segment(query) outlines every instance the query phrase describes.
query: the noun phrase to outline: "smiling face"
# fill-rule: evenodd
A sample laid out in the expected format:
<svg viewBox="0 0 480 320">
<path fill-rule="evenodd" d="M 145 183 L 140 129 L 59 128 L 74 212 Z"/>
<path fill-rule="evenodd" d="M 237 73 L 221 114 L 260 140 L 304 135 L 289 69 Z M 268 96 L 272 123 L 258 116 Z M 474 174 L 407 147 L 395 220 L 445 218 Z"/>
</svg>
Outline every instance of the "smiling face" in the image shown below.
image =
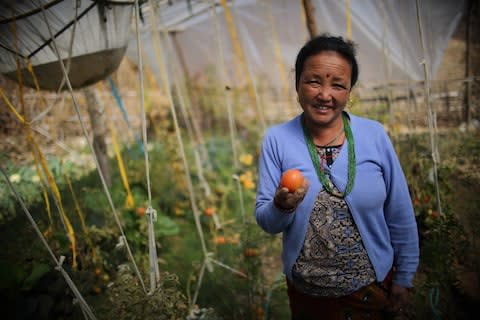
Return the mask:
<svg viewBox="0 0 480 320">
<path fill-rule="evenodd" d="M 351 86 L 351 67 L 348 61 L 341 55 L 334 51 L 322 51 L 317 54 L 311 56 L 306 59 L 300 77 L 297 90 L 298 99 L 301 106 L 304 111 L 304 116 L 307 127 L 311 129 L 330 128 L 336 128 L 341 127 L 342 123 L 341 115 L 349 98 Z"/>
</svg>

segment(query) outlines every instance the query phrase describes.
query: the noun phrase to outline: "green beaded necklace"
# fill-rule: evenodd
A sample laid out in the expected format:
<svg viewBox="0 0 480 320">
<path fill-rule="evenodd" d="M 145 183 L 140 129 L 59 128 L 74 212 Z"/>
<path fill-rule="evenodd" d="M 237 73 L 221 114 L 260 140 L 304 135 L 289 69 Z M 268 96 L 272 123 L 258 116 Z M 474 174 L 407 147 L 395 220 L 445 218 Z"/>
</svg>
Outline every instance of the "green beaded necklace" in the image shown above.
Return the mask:
<svg viewBox="0 0 480 320">
<path fill-rule="evenodd" d="M 342 112 L 342 117 L 345 135 L 348 143 L 348 178 L 346 187 L 343 193 L 336 190 L 330 178 L 325 174 L 323 168 L 321 167 L 318 154 L 312 138 L 305 125 L 304 114 L 302 114 L 302 126 L 309 153 L 319 179 L 326 191 L 335 196 L 344 198 L 348 194 L 350 193 L 353 187 L 356 173 L 356 165 L 353 135 L 349 123 L 347 115 Z"/>
</svg>

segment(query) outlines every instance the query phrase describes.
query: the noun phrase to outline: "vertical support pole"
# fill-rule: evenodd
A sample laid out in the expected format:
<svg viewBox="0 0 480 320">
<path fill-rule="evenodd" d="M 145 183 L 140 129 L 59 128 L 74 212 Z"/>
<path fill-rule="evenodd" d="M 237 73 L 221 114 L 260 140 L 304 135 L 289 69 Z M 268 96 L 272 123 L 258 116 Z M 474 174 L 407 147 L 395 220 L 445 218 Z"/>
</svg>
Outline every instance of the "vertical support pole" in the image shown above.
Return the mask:
<svg viewBox="0 0 480 320">
<path fill-rule="evenodd" d="M 100 104 L 100 100 L 94 88 L 88 87 L 83 90 L 87 105 L 87 110 L 89 115 L 93 137 L 93 146 L 99 162 L 100 168 L 104 176 L 107 187 L 111 187 L 111 173 L 109 160 L 107 152 L 107 148 L 105 136 L 108 126 L 105 124 L 104 109 Z"/>
</svg>

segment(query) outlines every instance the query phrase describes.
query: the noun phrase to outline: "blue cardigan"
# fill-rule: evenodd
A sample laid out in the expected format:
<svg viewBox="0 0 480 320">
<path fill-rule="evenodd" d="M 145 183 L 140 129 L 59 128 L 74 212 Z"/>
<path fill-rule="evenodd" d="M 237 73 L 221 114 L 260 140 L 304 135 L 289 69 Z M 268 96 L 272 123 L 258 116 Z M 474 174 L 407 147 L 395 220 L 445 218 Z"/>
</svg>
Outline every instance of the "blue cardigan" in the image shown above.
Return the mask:
<svg viewBox="0 0 480 320">
<path fill-rule="evenodd" d="M 419 262 L 419 252 L 418 233 L 413 209 L 405 177 L 392 144 L 382 125 L 378 122 L 349 114 L 355 144 L 356 166 L 356 176 L 353 189 L 345 198 L 360 233 L 378 281 L 383 281 L 390 269 L 395 265 L 394 283 L 404 287 L 410 287 Z M 288 278 L 292 278 L 291 271 L 303 245 L 309 219 L 315 199 L 322 187 L 314 169 L 303 134 L 300 117 L 298 116 L 291 120 L 269 128 L 264 137 L 259 162 L 259 178 L 256 199 L 256 220 L 260 227 L 270 234 L 283 233 L 283 249 L 282 256 L 284 272 Z M 273 198 L 283 172 L 291 168 L 298 168 L 310 182 L 310 187 L 303 201 L 292 214 L 283 213 L 273 205 Z M 348 149 L 346 141 L 331 169 L 332 182 L 344 192 L 347 180 Z"/>
</svg>

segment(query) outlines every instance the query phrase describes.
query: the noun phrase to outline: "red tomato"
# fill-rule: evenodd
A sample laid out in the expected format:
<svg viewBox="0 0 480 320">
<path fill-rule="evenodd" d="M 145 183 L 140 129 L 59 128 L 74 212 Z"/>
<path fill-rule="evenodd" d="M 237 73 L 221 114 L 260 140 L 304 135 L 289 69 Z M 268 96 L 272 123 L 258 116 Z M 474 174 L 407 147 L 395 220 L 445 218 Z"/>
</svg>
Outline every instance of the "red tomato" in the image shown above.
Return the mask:
<svg viewBox="0 0 480 320">
<path fill-rule="evenodd" d="M 143 217 L 145 214 L 146 209 L 143 207 L 139 207 L 136 209 L 136 213 L 139 217 Z"/>
<path fill-rule="evenodd" d="M 224 236 L 217 236 L 214 241 L 215 241 L 216 244 L 226 244 L 226 240 Z"/>
<path fill-rule="evenodd" d="M 283 187 L 287 188 L 289 192 L 294 192 L 303 185 L 304 181 L 304 178 L 300 170 L 296 169 L 289 169 L 282 175 L 280 183 L 281 187 Z"/>
<path fill-rule="evenodd" d="M 215 212 L 215 208 L 213 207 L 209 207 L 205 209 L 204 214 L 207 216 L 213 216 Z"/>
</svg>

